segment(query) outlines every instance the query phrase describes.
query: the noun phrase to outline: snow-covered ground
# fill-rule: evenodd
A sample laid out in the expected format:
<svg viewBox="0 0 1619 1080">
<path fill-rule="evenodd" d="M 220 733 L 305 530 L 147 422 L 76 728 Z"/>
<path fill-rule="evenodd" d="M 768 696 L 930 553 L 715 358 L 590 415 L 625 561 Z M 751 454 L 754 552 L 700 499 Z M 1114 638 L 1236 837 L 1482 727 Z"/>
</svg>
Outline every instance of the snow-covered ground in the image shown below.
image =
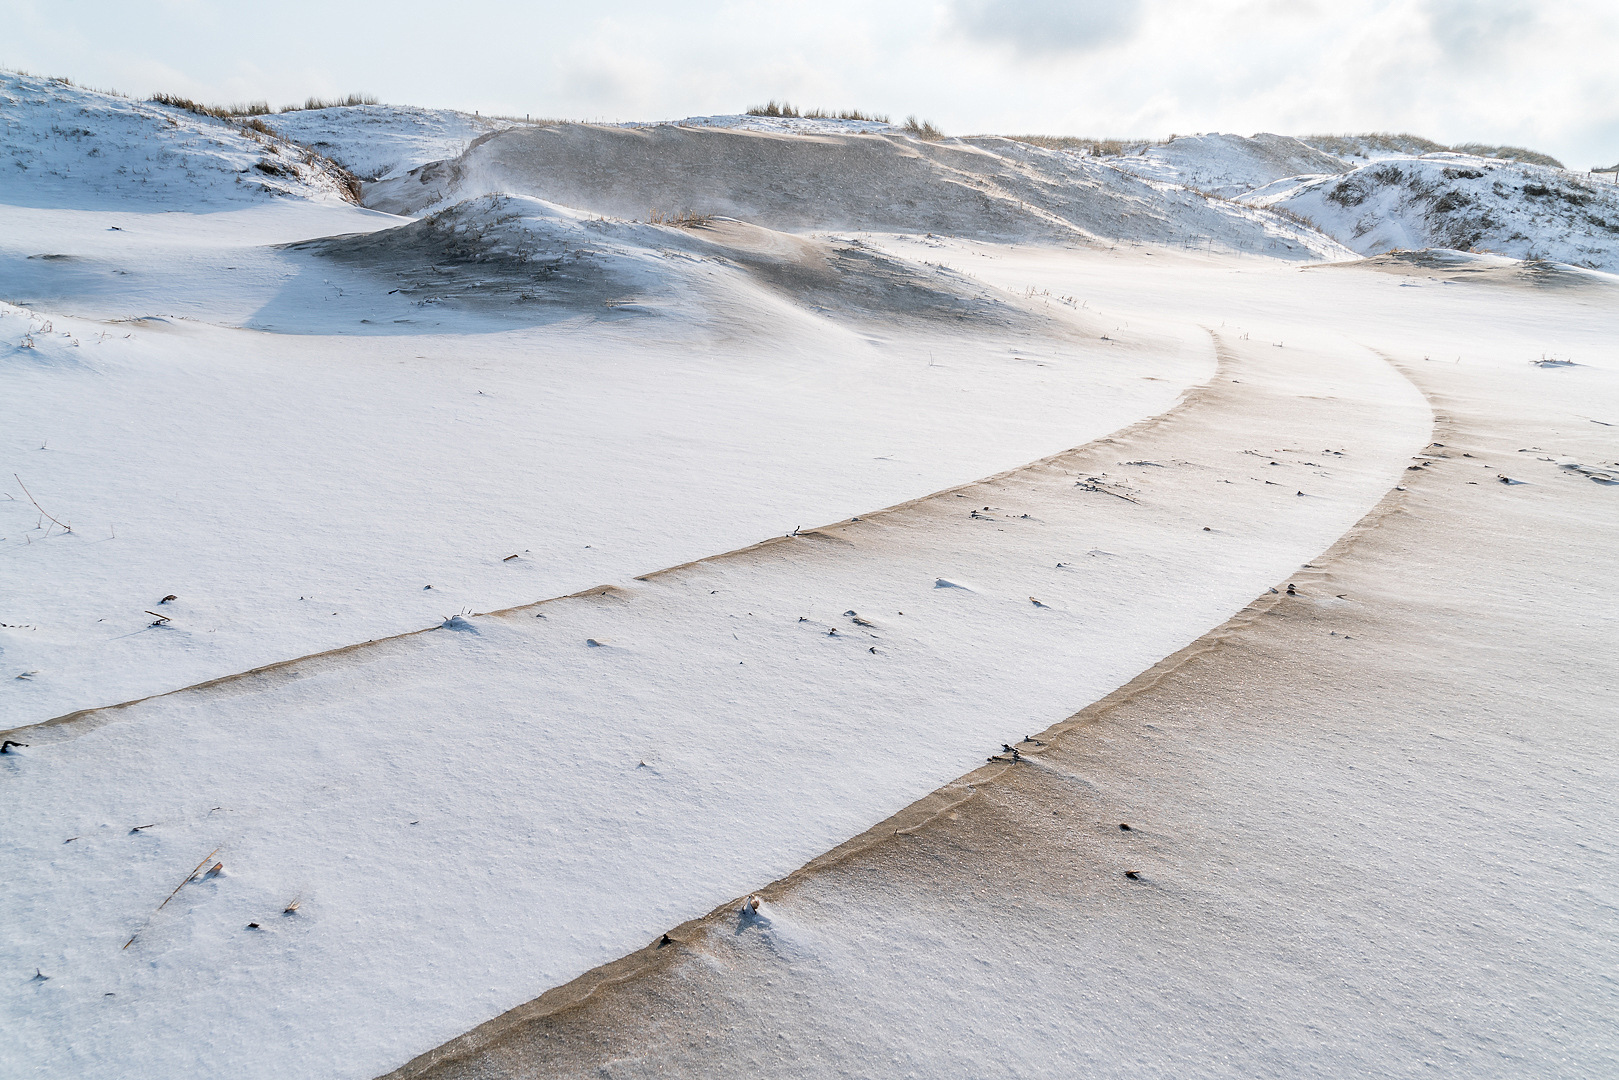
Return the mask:
<svg viewBox="0 0 1619 1080">
<path fill-rule="evenodd" d="M 426 163 L 458 156 L 477 138 L 511 123 L 449 110 L 389 105 L 361 105 L 298 110 L 264 118 L 276 132 L 337 162 L 363 180 L 370 181 L 401 174 Z"/>
<path fill-rule="evenodd" d="M 350 203 L 335 169 L 254 128 L 7 74 L 4 140 L 20 181 L 0 189 L 0 725 L 25 746 L 0 756 L 0 969 L 23 973 L 0 991 L 0 1071 L 66 1076 L 374 1076 L 804 862 L 971 768 L 1003 742 L 1056 723 L 1204 633 L 1325 549 L 1400 480 L 1433 431 L 1429 406 L 1384 355 L 1578 382 L 1587 423 L 1616 424 L 1613 275 L 1445 254 L 1338 267 L 1354 253 L 1290 217 L 1191 190 L 1212 156 L 1236 186 L 1315 159 L 1289 145 L 1205 138 L 1135 176 L 1116 164 L 994 137 L 927 142 L 865 124 L 726 118 L 680 126 L 519 125 L 475 140 L 460 114 L 365 107 L 266 118 L 359 171 L 393 174 Z"/>
<path fill-rule="evenodd" d="M 1203 332 L 1187 324 L 1139 335 L 1126 346 L 1100 341 L 1102 312 L 1037 309 L 965 277 L 841 245 L 816 245 L 734 225 L 725 233 L 592 222 L 518 198 L 468 205 L 439 220 L 371 234 L 367 249 L 351 231 L 395 222 L 352 208 L 285 204 L 211 217 L 205 240 L 191 216 L 4 209 L 3 291 L 34 306 L 0 308 L 9 397 L 0 528 L 8 582 L 0 708 L 10 727 L 430 624 L 464 609 L 485 610 L 575 591 L 878 507 L 1062 450 L 1159 410 L 1212 369 Z M 318 250 L 263 244 L 315 232 L 351 233 Z M 799 256 L 848 268 L 815 276 Z M 75 530 L 62 535 L 28 497 Z M 472 243 L 462 260 L 440 242 Z M 551 272 L 553 246 L 568 264 Z"/>
<path fill-rule="evenodd" d="M 275 195 L 334 200 L 348 196 L 341 176 L 301 148 L 240 121 L 221 120 L 177 108 L 87 91 L 56 80 L 0 70 L 0 149 L 7 158 L 2 199 L 6 207 L 126 209 L 132 212 L 201 212 L 261 203 Z"/>
<path fill-rule="evenodd" d="M 1258 206 L 1279 207 L 1307 218 L 1345 245 L 1367 256 L 1388 251 L 1434 248 L 1489 251 L 1521 259 L 1546 260 L 1619 273 L 1619 186 L 1542 166 L 1452 154 L 1432 154 L 1421 157 L 1391 157 L 1340 176 L 1286 179 L 1257 189 L 1245 198 Z"/>
<path fill-rule="evenodd" d="M 396 1072 L 389 1079 L 875 1075 L 949 1077 L 1340 1077 L 1441 1075 L 1511 1079 L 1614 1075 L 1619 1063 L 1613 1027 L 1619 856 L 1602 838 L 1619 826 L 1619 742 L 1606 689 L 1619 675 L 1610 641 L 1619 617 L 1615 580 L 1592 574 L 1619 542 L 1618 486 L 1571 463 L 1613 462 L 1614 438 L 1585 414 L 1619 409 L 1619 374 L 1610 369 L 1429 359 L 1403 351 L 1400 367 L 1444 407 L 1435 439 L 1369 522 L 1289 576 L 1298 595 L 1275 594 L 1118 694 L 1021 746 L 1020 762 L 986 765 L 781 882 L 758 885 L 759 909 L 738 901 Z M 1152 430 L 1130 437 L 1121 452 L 1149 451 Z"/>
<path fill-rule="evenodd" d="M 60 888 L 58 849 L 72 835 L 73 900 L 30 912 L 21 950 L 79 941 L 50 957 L 52 997 L 37 999 L 27 1045 L 44 1055 L 50 1030 L 94 1025 L 114 993 L 128 1021 L 166 1031 L 136 1052 L 85 1039 L 52 1060 L 79 1074 L 166 1075 L 185 1070 L 198 1042 L 235 1075 L 372 1075 L 630 949 L 752 882 L 776 877 L 950 779 L 977 756 L 1102 694 L 1224 617 L 1326 545 L 1372 505 L 1429 437 L 1430 413 L 1399 375 L 1366 351 L 1248 343 L 1216 395 L 1218 434 L 1168 442 L 1155 460 L 1120 461 L 1106 448 L 846 525 L 565 601 L 461 620 L 427 634 L 123 710 L 112 724 L 64 725 L 35 734 L 15 778 L 18 869 L 32 897 Z M 204 883 L 149 920 L 140 898 L 175 887 L 160 880 L 211 851 L 232 875 Z M 132 924 L 105 918 L 108 908 L 139 912 Z"/>
<path fill-rule="evenodd" d="M 672 121 L 650 122 L 629 122 L 619 126 L 634 128 L 670 126 L 726 128 L 785 134 L 824 135 L 871 133 L 892 133 L 902 131 L 902 127 L 886 121 L 870 120 L 847 120 L 828 118 L 773 116 L 742 113 L 689 117 Z"/>
<path fill-rule="evenodd" d="M 1188 186 L 1230 199 L 1278 180 L 1313 175 L 1333 175 L 1348 171 L 1352 166 L 1295 138 L 1270 134 L 1245 137 L 1229 134 L 1212 133 L 1172 138 L 1167 142 L 1146 147 L 1141 153 L 1105 158 L 1107 165 L 1147 178 Z"/>
<path fill-rule="evenodd" d="M 772 228 L 799 231 L 834 229 L 969 235 L 1005 241 L 1038 240 L 1057 243 L 1146 243 L 1244 251 L 1291 259 L 1350 257 L 1351 252 L 1295 220 L 1201 194 L 1182 186 L 1141 178 L 1095 159 L 994 136 L 927 142 L 896 131 L 798 134 L 774 128 L 659 125 L 646 127 L 571 124 L 515 127 L 491 135 L 454 160 L 429 165 L 365 188 L 365 205 L 393 213 L 417 215 L 491 192 L 524 194 L 587 212 L 634 219 L 661 214 L 727 215 Z"/>
</svg>

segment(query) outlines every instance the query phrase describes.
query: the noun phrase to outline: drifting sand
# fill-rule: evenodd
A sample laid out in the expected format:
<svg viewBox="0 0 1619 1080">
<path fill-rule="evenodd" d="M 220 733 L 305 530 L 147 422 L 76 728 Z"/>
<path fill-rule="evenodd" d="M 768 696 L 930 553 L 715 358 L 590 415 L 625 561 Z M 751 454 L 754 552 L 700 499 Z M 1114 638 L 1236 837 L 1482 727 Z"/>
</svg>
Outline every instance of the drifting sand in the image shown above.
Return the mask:
<svg viewBox="0 0 1619 1080">
<path fill-rule="evenodd" d="M 1350 250 L 1284 217 L 1147 180 L 1089 160 L 995 136 L 931 143 L 897 134 L 870 133 L 795 135 L 746 130 L 665 125 L 635 128 L 563 124 L 509 129 L 480 138 L 457 158 L 433 163 L 364 188 L 365 205 L 389 213 L 414 215 L 491 192 L 525 195 L 599 214 L 638 219 L 652 211 L 731 216 L 777 230 L 854 229 L 1080 243 L 1101 239 L 1203 246 L 1209 243 L 1295 260 L 1347 256 Z"/>
<path fill-rule="evenodd" d="M 1536 369 L 1491 373 L 1430 363 L 1408 370 L 1441 409 L 1433 443 L 1384 501 L 1325 555 L 1289 577 L 1298 594 L 1267 593 L 1231 621 L 1020 749 L 1022 761 L 987 764 L 758 894 L 757 916 L 738 900 L 409 1064 L 390 1077 L 858 1075 L 992 1076 L 1601 1075 L 1619 1068 L 1612 1028 L 1619 859 L 1612 846 L 1619 743 L 1601 687 L 1619 684 L 1619 658 L 1610 646 L 1619 590 L 1604 571 L 1619 536 L 1612 490 L 1566 462 L 1610 457 L 1612 430 L 1574 415 L 1581 398 Z M 1122 455 L 1164 455 L 1175 427 L 1143 430 L 1117 446 Z"/>
</svg>

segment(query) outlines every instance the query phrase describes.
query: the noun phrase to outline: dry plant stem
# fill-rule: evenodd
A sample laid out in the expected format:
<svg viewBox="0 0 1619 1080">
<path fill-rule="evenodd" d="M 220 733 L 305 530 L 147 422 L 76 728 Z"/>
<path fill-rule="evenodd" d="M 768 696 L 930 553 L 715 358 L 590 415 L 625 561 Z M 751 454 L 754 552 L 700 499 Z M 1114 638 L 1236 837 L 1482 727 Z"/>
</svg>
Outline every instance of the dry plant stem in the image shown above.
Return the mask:
<svg viewBox="0 0 1619 1080">
<path fill-rule="evenodd" d="M 198 863 L 196 867 L 184 878 L 154 912 L 154 916 L 163 909 L 170 900 L 183 888 L 185 884 L 191 881 L 196 875 L 221 848 L 217 847 Z M 138 936 L 139 930 L 124 944 L 123 949 L 127 949 Z"/>
<path fill-rule="evenodd" d="M 20 479 L 19 475 L 14 473 L 14 477 L 31 502 L 44 516 L 69 533 L 72 531 L 70 527 L 64 524 L 44 510 L 42 506 L 34 498 Z"/>
</svg>

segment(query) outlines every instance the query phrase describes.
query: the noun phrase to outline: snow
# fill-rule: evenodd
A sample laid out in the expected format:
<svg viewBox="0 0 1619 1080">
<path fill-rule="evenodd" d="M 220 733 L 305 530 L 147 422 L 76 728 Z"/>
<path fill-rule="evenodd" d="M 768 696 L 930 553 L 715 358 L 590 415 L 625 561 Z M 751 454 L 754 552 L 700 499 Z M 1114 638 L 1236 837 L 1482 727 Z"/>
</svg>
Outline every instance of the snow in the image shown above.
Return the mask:
<svg viewBox="0 0 1619 1080">
<path fill-rule="evenodd" d="M 1391 157 L 1340 176 L 1284 180 L 1258 189 L 1245 198 L 1254 205 L 1283 208 L 1308 218 L 1340 242 L 1367 256 L 1397 249 L 1441 248 L 1490 251 L 1520 259 L 1546 260 L 1613 272 L 1619 271 L 1619 187 L 1542 166 L 1445 153 L 1414 157 Z"/>
<path fill-rule="evenodd" d="M 513 122 L 480 117 L 450 110 L 391 105 L 364 105 L 298 110 L 264 118 L 281 135 L 326 156 L 366 181 L 393 177 L 430 162 L 456 157 L 473 141 L 487 133 L 510 126 Z"/>
<path fill-rule="evenodd" d="M 1287 217 L 1188 190 L 1197 162 L 1225 154 L 1233 184 L 1266 176 L 1250 149 L 1211 137 L 1151 176 L 993 136 L 932 143 L 840 124 L 518 125 L 463 146 L 457 114 L 365 107 L 292 118 L 345 160 L 392 174 L 351 205 L 317 159 L 287 176 L 237 182 L 268 150 L 237 125 L 7 74 L 6 147 L 24 166 L 0 193 L 0 675 L 0 712 L 18 747 L 0 757 L 3 968 L 1 1071 L 96 1077 L 375 1075 L 801 865 L 972 768 L 1000 744 L 1070 716 L 1284 582 L 1373 508 L 1432 439 L 1433 413 L 1387 356 L 1552 381 L 1597 423 L 1615 423 L 1612 274 L 1538 268 L 1481 255 L 1324 266 L 1353 252 Z M 1524 493 L 1554 478 L 1606 499 L 1619 464 L 1582 446 L 1526 454 Z M 1278 206 L 1361 175 L 1263 189 Z M 1584 242 L 1529 214 L 1537 244 Z M 1412 228 L 1408 205 L 1388 197 L 1386 228 Z M 1412 169 L 1473 168 L 1469 158 L 1422 159 Z M 765 904 L 760 914 L 785 930 L 796 916 Z"/>
<path fill-rule="evenodd" d="M 1142 179 L 1090 158 L 998 137 L 924 141 L 898 134 L 873 133 L 798 135 L 754 128 L 657 126 L 640 128 L 569 124 L 519 127 L 495 133 L 455 159 L 365 187 L 365 205 L 392 213 L 416 215 L 492 192 L 526 195 L 583 211 L 629 219 L 646 218 L 655 212 L 727 215 L 774 229 L 801 231 L 836 229 L 972 235 L 990 239 L 1068 243 L 1150 243 L 1244 251 L 1292 259 L 1349 257 L 1351 253 L 1306 225 L 1176 186 Z M 740 186 L 726 179 L 738 175 L 755 178 Z"/>
<path fill-rule="evenodd" d="M 846 120 L 827 118 L 781 117 L 744 114 L 722 114 L 706 116 L 696 116 L 670 121 L 646 122 L 627 122 L 617 126 L 639 128 L 670 126 L 679 127 L 709 127 L 786 134 L 813 135 L 833 135 L 857 133 L 897 133 L 903 131 L 903 127 L 886 121 L 866 120 Z"/>
<path fill-rule="evenodd" d="M 726 909 L 676 931 L 673 947 L 645 949 L 588 999 L 514 1017 L 450 1048 L 434 1077 L 800 1075 L 1356 1076 L 1441 1074 L 1519 1078 L 1614 1072 L 1611 916 L 1619 870 L 1612 848 L 1593 839 L 1615 828 L 1615 743 L 1607 692 L 1614 678 L 1615 585 L 1590 573 L 1618 539 L 1610 492 L 1525 443 L 1611 459 L 1614 440 L 1586 414 L 1619 412 L 1619 372 L 1482 360 L 1472 347 L 1461 364 L 1401 352 L 1400 365 L 1446 408 L 1433 445 L 1367 528 L 1296 574 L 1298 597 L 1278 598 L 1219 631 L 1218 643 L 1157 670 L 1126 695 L 1025 747 L 1018 766 L 978 772 L 790 880 L 762 887 L 758 918 Z M 1540 298 L 1507 309 L 1566 318 L 1582 306 Z M 1503 466 L 1533 479 L 1523 487 L 1493 482 Z M 1454 304 L 1431 291 L 1420 306 L 1431 315 Z"/>
<path fill-rule="evenodd" d="M 43 521 L 12 480 L 0 509 L 9 598 L 5 663 L 38 676 L 0 684 L 8 726 L 130 699 L 343 644 L 421 628 L 463 608 L 486 610 L 583 589 L 885 505 L 1057 451 L 1162 409 L 1210 367 L 1201 331 L 1183 326 L 1118 349 L 1085 328 L 1089 313 L 1030 311 L 958 273 L 732 225 L 694 231 L 593 220 L 527 198 L 479 199 L 416 225 L 340 205 L 282 203 L 207 217 L 2 208 L 5 292 L 45 308 L 0 308 L 10 402 L 4 437 L 6 469 L 76 533 L 41 545 Z M 831 255 L 851 266 L 824 290 L 808 271 L 781 284 L 798 259 Z M 536 284 L 533 270 L 555 248 L 571 260 L 559 283 Z M 869 326 L 870 278 L 887 319 L 918 309 L 907 322 Z M 148 610 L 170 593 L 169 624 L 153 628 Z M 344 234 L 317 249 L 284 243 L 313 234 Z M 380 267 L 396 256 L 406 278 Z M 467 246 L 459 260 L 441 240 Z"/>
<path fill-rule="evenodd" d="M 1309 175 L 1331 175 L 1348 171 L 1351 166 L 1332 154 L 1325 153 L 1291 137 L 1261 133 L 1248 138 L 1229 134 L 1212 133 L 1177 137 L 1166 142 L 1145 147 L 1140 154 L 1104 158 L 1108 165 L 1143 177 L 1183 185 L 1230 199 L 1278 180 Z"/>
<path fill-rule="evenodd" d="M 1120 463 L 1104 447 L 1085 462 L 1043 470 L 745 553 L 500 616 L 466 617 L 441 629 L 239 683 L 152 700 L 80 734 L 70 725 L 33 735 L 16 790 L 14 863 L 24 896 L 66 886 L 69 902 L 30 911 L 13 960 L 48 949 L 52 996 L 30 1009 L 28 1054 L 49 1054 L 47 1033 L 64 1025 L 94 1029 L 110 991 L 124 1020 L 165 1034 L 114 1056 L 94 1033 L 50 1060 L 81 1075 L 175 1075 L 204 1044 L 212 1064 L 242 1075 L 372 1075 L 637 945 L 751 882 L 774 878 L 948 780 L 985 748 L 1103 693 L 1228 614 L 1336 536 L 1379 497 L 1427 437 L 1429 414 L 1397 375 L 1368 353 L 1344 350 L 1284 364 L 1269 344 L 1248 346 L 1270 364 L 1244 381 L 1264 404 L 1247 420 L 1221 412 L 1222 442 L 1171 443 L 1167 470 Z M 230 875 L 188 890 L 159 915 L 143 899 L 217 847 Z M 1328 465 L 1295 449 L 1308 439 L 1341 449 Z M 74 835 L 70 880 L 46 854 Z M 116 759 L 116 783 L 95 782 Z"/>
<path fill-rule="evenodd" d="M 336 199 L 341 196 L 340 177 L 296 147 L 248 127 L 170 107 L 84 90 L 56 80 L 0 70 L 0 143 L 10 160 L 5 170 L 4 204 L 15 207 L 77 208 L 89 205 L 143 212 L 184 210 L 190 212 L 261 203 L 273 195 Z"/>
</svg>

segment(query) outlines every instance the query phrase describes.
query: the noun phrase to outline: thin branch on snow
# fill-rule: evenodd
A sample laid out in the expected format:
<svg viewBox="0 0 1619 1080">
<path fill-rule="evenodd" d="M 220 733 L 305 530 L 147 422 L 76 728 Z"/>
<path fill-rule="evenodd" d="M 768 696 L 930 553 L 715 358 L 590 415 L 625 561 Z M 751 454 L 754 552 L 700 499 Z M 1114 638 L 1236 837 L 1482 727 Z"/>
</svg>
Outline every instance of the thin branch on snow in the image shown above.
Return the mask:
<svg viewBox="0 0 1619 1080">
<path fill-rule="evenodd" d="M 44 516 L 69 533 L 72 531 L 70 526 L 64 524 L 53 516 L 46 512 L 43 508 L 31 494 L 23 483 L 18 475 L 14 473 L 14 478 L 33 504 Z"/>
</svg>

